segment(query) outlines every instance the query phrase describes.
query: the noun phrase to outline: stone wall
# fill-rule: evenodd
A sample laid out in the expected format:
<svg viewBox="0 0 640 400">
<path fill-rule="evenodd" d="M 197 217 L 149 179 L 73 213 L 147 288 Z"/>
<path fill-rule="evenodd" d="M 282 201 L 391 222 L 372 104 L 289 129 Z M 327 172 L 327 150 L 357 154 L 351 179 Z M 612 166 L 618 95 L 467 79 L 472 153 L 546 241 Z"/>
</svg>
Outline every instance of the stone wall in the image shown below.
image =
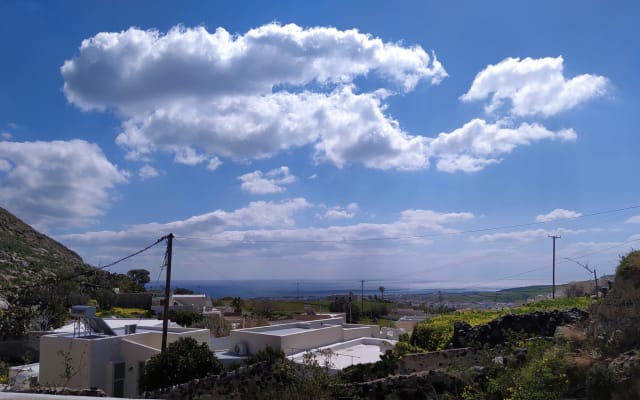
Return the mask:
<svg viewBox="0 0 640 400">
<path fill-rule="evenodd" d="M 432 370 L 414 373 L 409 375 L 397 375 L 368 382 L 345 386 L 342 398 L 359 399 L 374 399 L 397 400 L 411 399 L 432 400 L 438 400 L 443 399 L 442 395 L 445 394 L 452 397 L 445 398 L 457 398 L 462 392 L 466 383 L 457 377 L 450 375 L 445 372 Z"/>
<path fill-rule="evenodd" d="M 557 327 L 562 325 L 571 324 L 586 320 L 589 316 L 588 312 L 576 308 L 566 311 L 542 311 L 519 315 L 510 314 L 492 321 L 484 325 L 473 326 L 461 321 L 456 321 L 454 325 L 454 332 L 450 347 L 457 348 L 471 347 L 480 348 L 486 345 L 493 347 L 507 342 L 511 336 L 520 334 L 526 337 L 552 337 Z"/>
<path fill-rule="evenodd" d="M 211 376 L 180 385 L 144 394 L 146 398 L 180 400 L 192 399 L 207 400 L 238 399 L 262 399 L 266 393 L 291 393 L 291 383 L 287 374 L 265 363 L 241 368 L 235 371 L 225 373 L 219 376 Z M 396 375 L 363 383 L 346 385 L 340 385 L 335 389 L 340 392 L 340 398 L 363 399 L 439 399 L 442 393 L 461 393 L 464 387 L 464 382 L 459 378 L 448 374 L 441 370 L 431 370 L 408 374 Z M 463 350 L 449 352 L 449 359 L 457 358 L 461 361 Z"/>
<path fill-rule="evenodd" d="M 179 400 L 188 399 L 209 399 L 214 400 L 221 399 L 260 399 L 260 393 L 269 390 L 285 389 L 289 383 L 285 375 L 273 371 L 271 364 L 262 363 L 241 368 L 215 376 L 210 376 L 179 385 L 146 393 L 146 398 Z"/>
<path fill-rule="evenodd" d="M 412 354 L 405 355 L 398 363 L 398 367 L 397 372 L 404 375 L 421 371 L 428 371 L 442 369 L 446 369 L 451 366 L 455 366 L 470 367 L 476 365 L 483 365 L 483 361 L 481 355 L 475 349 L 469 348 L 462 348 L 458 349 L 454 349 L 424 353 Z"/>
</svg>

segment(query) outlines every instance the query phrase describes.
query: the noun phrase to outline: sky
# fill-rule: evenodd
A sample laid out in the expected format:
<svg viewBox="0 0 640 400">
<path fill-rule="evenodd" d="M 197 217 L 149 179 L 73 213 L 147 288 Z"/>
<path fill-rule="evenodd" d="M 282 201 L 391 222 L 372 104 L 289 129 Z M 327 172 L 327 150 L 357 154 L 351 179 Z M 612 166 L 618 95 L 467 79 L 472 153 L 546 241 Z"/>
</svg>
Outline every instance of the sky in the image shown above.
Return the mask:
<svg viewBox="0 0 640 400">
<path fill-rule="evenodd" d="M 556 281 L 588 280 L 594 268 L 599 275 L 613 272 L 621 255 L 640 246 L 640 187 L 636 184 L 640 136 L 634 119 L 640 109 L 640 48 L 637 44 L 640 5 L 635 2 L 558 1 L 322 1 L 10 1 L 0 1 L 0 206 L 79 253 L 87 263 L 103 267 L 174 233 L 172 278 L 208 280 L 253 279 L 362 279 L 391 287 L 401 281 L 430 288 L 505 287 L 552 283 L 552 235 L 556 240 Z M 163 275 L 164 240 L 149 250 L 108 268 L 115 273 L 143 267 L 159 278 Z"/>
</svg>

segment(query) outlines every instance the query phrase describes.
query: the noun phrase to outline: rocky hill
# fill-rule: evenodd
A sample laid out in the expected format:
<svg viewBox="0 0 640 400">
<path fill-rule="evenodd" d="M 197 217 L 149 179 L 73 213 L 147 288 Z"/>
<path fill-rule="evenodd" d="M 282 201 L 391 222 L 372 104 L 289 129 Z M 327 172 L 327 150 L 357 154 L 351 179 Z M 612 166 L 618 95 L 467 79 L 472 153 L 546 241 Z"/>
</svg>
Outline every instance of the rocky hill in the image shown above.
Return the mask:
<svg viewBox="0 0 640 400">
<path fill-rule="evenodd" d="M 44 276 L 49 276 L 84 265 L 82 258 L 76 253 L 49 237 L 37 231 L 3 208 L 0 208 L 0 287 L 9 284 L 21 283 L 25 281 L 32 281 Z"/>
</svg>

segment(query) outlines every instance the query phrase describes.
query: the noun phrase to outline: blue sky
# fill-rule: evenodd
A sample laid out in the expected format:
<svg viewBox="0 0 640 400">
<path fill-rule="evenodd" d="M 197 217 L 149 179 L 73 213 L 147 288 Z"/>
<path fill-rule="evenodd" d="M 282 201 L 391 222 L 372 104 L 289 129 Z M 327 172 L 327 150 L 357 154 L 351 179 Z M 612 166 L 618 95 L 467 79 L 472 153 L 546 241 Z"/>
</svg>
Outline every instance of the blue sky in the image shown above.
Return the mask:
<svg viewBox="0 0 640 400">
<path fill-rule="evenodd" d="M 370 279 L 389 285 L 405 279 L 431 287 L 514 286 L 551 281 L 551 235 L 557 234 L 559 282 L 590 278 L 588 273 L 567 257 L 611 274 L 620 255 L 640 244 L 640 191 L 635 183 L 639 140 L 633 117 L 639 109 L 640 48 L 635 44 L 639 6 L 631 2 L 493 2 L 259 1 L 177 2 L 149 1 L 7 1 L 0 3 L 0 88 L 0 205 L 79 252 L 86 262 L 101 266 L 141 248 L 172 231 L 175 235 L 175 279 Z M 157 247 L 112 269 L 121 273 L 138 266 L 160 274 L 163 246 Z"/>
</svg>

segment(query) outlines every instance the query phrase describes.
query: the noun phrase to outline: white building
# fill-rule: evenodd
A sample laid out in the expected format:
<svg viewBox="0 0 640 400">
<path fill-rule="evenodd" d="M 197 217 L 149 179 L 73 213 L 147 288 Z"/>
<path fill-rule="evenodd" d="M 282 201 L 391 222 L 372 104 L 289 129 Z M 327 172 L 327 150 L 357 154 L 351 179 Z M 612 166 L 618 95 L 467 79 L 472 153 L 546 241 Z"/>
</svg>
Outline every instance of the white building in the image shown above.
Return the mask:
<svg viewBox="0 0 640 400">
<path fill-rule="evenodd" d="M 191 311 L 199 313 L 203 313 L 212 309 L 213 301 L 208 295 L 202 294 L 175 294 L 171 293 L 169 300 L 169 310 L 182 311 Z M 163 294 L 160 296 L 154 296 L 152 299 L 152 303 L 151 310 L 158 315 L 162 314 L 164 310 L 164 302 L 165 298 Z"/>
<path fill-rule="evenodd" d="M 162 339 L 162 328 L 158 326 L 145 326 L 130 324 L 112 329 L 99 318 L 86 317 L 87 325 L 78 319 L 73 332 L 61 332 L 43 336 L 40 340 L 40 353 L 39 382 L 41 386 L 65 386 L 71 388 L 98 388 L 104 390 L 108 396 L 119 397 L 137 397 L 140 393 L 138 383 L 146 361 L 160 352 Z M 171 343 L 182 337 L 191 337 L 202 343 L 209 343 L 210 335 L 208 329 L 194 329 L 172 327 L 168 329 L 167 342 Z M 104 333 L 95 333 L 96 329 Z M 95 322 L 88 323 L 89 318 Z"/>
<path fill-rule="evenodd" d="M 288 357 L 297 362 L 302 362 L 304 354 L 308 352 L 318 353 L 319 357 L 326 357 L 330 354 L 330 360 L 318 360 L 322 366 L 326 363 L 333 370 L 341 369 L 349 365 L 379 361 L 379 357 L 386 351 L 393 348 L 395 341 L 382 338 L 380 327 L 376 325 L 346 324 L 344 314 L 340 316 L 310 321 L 303 321 L 261 327 L 232 330 L 230 336 L 230 347 L 231 353 L 240 356 L 252 355 L 268 346 L 276 350 L 282 350 Z"/>
</svg>

